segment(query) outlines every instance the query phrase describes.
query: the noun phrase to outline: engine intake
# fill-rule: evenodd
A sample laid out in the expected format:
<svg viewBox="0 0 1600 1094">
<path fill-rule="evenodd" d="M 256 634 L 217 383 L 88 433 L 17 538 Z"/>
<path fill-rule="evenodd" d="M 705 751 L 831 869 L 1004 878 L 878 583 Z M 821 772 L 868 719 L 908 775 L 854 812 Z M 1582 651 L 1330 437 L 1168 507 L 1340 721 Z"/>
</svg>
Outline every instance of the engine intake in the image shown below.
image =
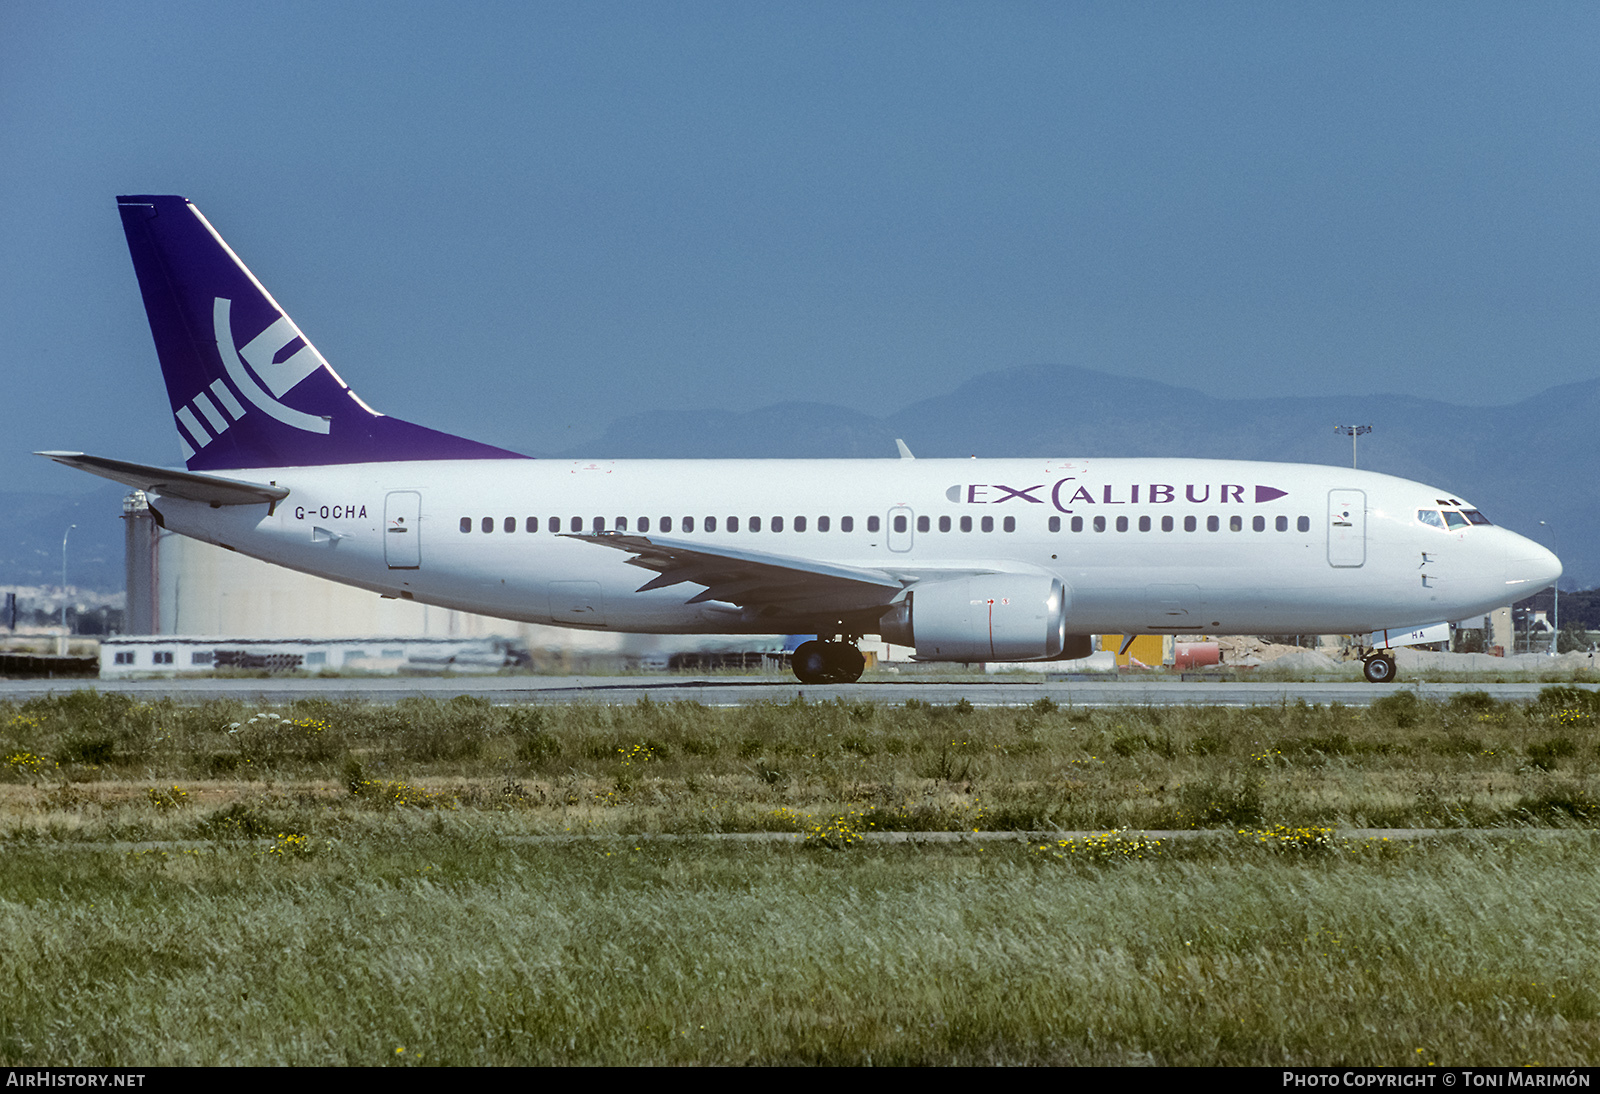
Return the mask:
<svg viewBox="0 0 1600 1094">
<path fill-rule="evenodd" d="M 1060 580 L 1046 576 L 997 574 L 915 585 L 880 621 L 880 634 L 887 642 L 914 647 L 919 660 L 948 661 L 1006 661 L 1045 660 L 1087 655 L 1087 638 L 1067 635 L 1068 591 Z"/>
</svg>

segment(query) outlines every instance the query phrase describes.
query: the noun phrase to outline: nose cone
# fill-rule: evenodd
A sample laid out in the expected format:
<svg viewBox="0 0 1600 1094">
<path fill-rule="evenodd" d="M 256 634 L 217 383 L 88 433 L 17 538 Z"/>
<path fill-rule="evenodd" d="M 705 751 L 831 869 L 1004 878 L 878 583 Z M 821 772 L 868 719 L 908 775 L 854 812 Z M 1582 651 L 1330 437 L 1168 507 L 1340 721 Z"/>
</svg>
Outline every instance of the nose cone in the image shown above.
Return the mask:
<svg viewBox="0 0 1600 1094">
<path fill-rule="evenodd" d="M 1505 575 L 1508 591 L 1519 597 L 1530 594 L 1554 584 L 1564 570 L 1559 558 L 1549 550 L 1530 540 L 1517 536 L 1508 548 Z"/>
</svg>

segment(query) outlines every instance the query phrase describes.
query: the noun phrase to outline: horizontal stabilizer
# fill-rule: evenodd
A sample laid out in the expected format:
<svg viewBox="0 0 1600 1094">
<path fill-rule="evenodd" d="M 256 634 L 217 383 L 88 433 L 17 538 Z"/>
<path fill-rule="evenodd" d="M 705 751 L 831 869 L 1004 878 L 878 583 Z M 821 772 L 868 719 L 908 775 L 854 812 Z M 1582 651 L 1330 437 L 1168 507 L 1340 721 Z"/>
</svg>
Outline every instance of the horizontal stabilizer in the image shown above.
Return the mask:
<svg viewBox="0 0 1600 1094">
<path fill-rule="evenodd" d="M 44 451 L 35 453 L 59 463 L 159 495 L 221 506 L 276 503 L 291 493 L 287 487 L 241 481 L 206 473 L 177 470 L 87 455 L 79 452 Z"/>
</svg>

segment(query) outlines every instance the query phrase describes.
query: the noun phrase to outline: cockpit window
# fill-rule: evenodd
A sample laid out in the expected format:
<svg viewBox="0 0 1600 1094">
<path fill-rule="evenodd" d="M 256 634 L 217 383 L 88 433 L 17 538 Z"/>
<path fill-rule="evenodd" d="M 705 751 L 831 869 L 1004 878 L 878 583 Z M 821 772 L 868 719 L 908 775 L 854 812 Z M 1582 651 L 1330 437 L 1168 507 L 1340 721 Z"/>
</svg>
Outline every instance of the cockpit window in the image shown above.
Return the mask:
<svg viewBox="0 0 1600 1094">
<path fill-rule="evenodd" d="M 1417 510 L 1417 516 L 1418 520 L 1423 523 L 1432 527 L 1443 529 L 1445 526 L 1443 519 L 1438 511 L 1432 510 Z"/>
<path fill-rule="evenodd" d="M 1480 511 L 1473 509 L 1463 510 L 1463 514 L 1469 522 L 1475 525 L 1489 525 L 1492 523 Z"/>
<path fill-rule="evenodd" d="M 1459 513 L 1454 511 L 1446 510 L 1443 514 L 1448 528 L 1451 529 L 1466 527 L 1468 523 L 1466 519 Z"/>
</svg>

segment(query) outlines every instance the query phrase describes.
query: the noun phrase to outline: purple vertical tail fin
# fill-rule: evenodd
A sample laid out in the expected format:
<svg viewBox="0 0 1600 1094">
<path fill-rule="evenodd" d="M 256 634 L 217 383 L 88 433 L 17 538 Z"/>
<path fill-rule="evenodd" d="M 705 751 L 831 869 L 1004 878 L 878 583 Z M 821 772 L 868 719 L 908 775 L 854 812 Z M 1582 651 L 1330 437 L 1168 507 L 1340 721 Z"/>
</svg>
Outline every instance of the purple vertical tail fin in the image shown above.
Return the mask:
<svg viewBox="0 0 1600 1094">
<path fill-rule="evenodd" d="M 117 201 L 189 470 L 203 470 L 418 460 L 517 458 L 518 454 L 375 413 L 354 394 L 192 203 L 178 196 L 121 196 Z"/>
</svg>

